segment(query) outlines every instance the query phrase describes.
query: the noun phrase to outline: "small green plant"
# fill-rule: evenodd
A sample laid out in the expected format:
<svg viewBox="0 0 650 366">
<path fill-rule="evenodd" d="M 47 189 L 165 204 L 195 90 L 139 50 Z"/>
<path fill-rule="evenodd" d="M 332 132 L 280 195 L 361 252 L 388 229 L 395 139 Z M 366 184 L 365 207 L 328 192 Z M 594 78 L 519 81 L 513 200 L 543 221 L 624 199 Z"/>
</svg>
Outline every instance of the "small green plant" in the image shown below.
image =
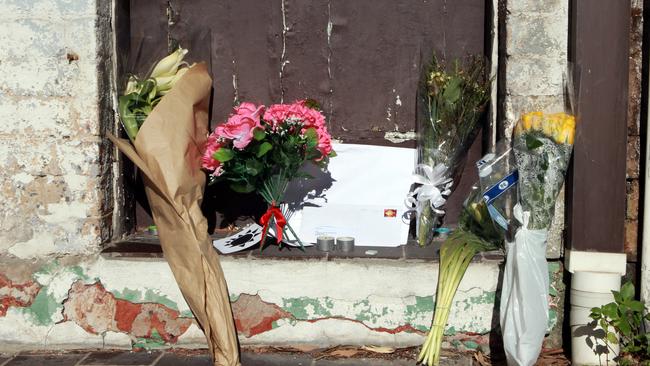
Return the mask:
<svg viewBox="0 0 650 366">
<path fill-rule="evenodd" d="M 650 366 L 650 337 L 646 330 L 646 322 L 650 322 L 650 315 L 642 302 L 634 300 L 635 289 L 631 282 L 625 282 L 620 291 L 612 291 L 615 301 L 599 307 L 592 308 L 590 316 L 593 320 L 592 325 L 601 327 L 604 332 L 597 333 L 596 337 L 600 338 L 611 350 L 610 344 L 619 344 L 620 348 L 619 354 L 614 358 L 621 366 L 634 365 Z"/>
</svg>

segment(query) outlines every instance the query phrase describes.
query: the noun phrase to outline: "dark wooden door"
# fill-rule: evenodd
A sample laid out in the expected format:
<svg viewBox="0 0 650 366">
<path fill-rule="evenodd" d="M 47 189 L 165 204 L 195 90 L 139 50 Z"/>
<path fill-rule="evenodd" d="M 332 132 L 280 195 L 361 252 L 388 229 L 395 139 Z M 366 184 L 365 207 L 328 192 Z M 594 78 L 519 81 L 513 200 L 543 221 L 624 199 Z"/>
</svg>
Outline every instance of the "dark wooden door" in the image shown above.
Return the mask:
<svg viewBox="0 0 650 366">
<path fill-rule="evenodd" d="M 190 49 L 190 61 L 208 61 L 213 78 L 212 124 L 217 124 L 226 119 L 237 100 L 268 104 L 304 98 L 317 99 L 325 112 L 333 137 L 344 142 L 383 145 L 415 146 L 413 139 L 386 139 L 398 133 L 414 132 L 415 126 L 415 98 L 422 60 L 428 60 L 433 51 L 444 58 L 451 59 L 466 54 L 485 54 L 485 2 L 477 0 L 153 0 L 131 0 L 128 6 L 122 5 L 123 20 L 120 24 L 122 33 L 127 29 L 128 37 L 120 36 L 121 49 L 129 50 L 131 63 L 139 73 L 147 70 L 155 59 L 177 44 Z M 449 203 L 459 205 L 466 193 L 460 190 Z"/>
<path fill-rule="evenodd" d="M 194 60 L 208 57 L 214 81 L 213 122 L 225 120 L 236 100 L 268 104 L 308 97 L 318 100 L 326 112 L 334 137 L 347 142 L 386 144 L 385 133 L 414 131 L 415 92 L 420 68 L 421 55 L 427 59 L 433 50 L 448 58 L 484 52 L 485 2 L 474 0 L 194 0 L 131 0 L 130 31 L 132 39 L 148 38 L 141 53 L 145 56 L 156 54 L 171 41 L 189 49 Z"/>
</svg>

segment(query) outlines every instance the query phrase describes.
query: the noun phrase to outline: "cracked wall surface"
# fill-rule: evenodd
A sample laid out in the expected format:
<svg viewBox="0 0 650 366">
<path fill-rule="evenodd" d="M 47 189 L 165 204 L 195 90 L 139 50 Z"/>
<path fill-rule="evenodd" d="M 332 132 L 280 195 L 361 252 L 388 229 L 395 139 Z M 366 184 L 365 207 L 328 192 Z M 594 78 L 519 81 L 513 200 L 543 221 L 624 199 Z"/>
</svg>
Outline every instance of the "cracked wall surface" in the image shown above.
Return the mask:
<svg viewBox="0 0 650 366">
<path fill-rule="evenodd" d="M 3 203 L 0 207 L 0 253 L 26 259 L 48 255 L 93 253 L 110 234 L 107 216 L 112 212 L 111 193 L 106 184 L 112 181 L 108 167 L 111 156 L 101 138 L 100 101 L 110 89 L 100 89 L 98 74 L 111 71 L 100 69 L 109 54 L 103 52 L 104 45 L 98 43 L 97 31 L 109 25 L 110 8 L 91 0 L 0 0 L 3 15 L 0 20 L 0 38 L 3 44 L 0 51 L 0 127 L 0 193 Z"/>
<path fill-rule="evenodd" d="M 382 260 L 363 263 L 356 260 L 322 261 L 247 260 L 224 258 L 222 262 L 230 290 L 233 313 L 241 344 L 262 345 L 291 345 L 308 343 L 324 347 L 343 344 L 405 346 L 419 345 L 424 339 L 432 318 L 438 266 L 431 262 Z M 113 348 L 206 347 L 205 339 L 177 287 L 167 264 L 163 260 L 141 262 L 133 267 L 133 260 L 99 259 L 79 262 L 58 261 L 38 266 L 30 276 L 0 269 L 0 352 L 20 349 Z M 500 260 L 485 260 L 471 265 L 456 294 L 446 332 L 445 347 L 468 349 L 488 346 L 493 329 Z M 550 329 L 556 328 L 559 298 L 556 289 L 561 283 L 560 268 L 551 264 L 551 313 Z"/>
<path fill-rule="evenodd" d="M 113 199 L 112 153 L 103 133 L 114 128 L 112 98 L 111 2 L 90 0 L 1 0 L 0 37 L 4 42 L 0 52 L 0 157 L 0 197 L 4 203 L 0 206 L 0 350 L 24 349 L 168 347 L 204 345 L 204 338 L 164 261 L 109 261 L 98 255 L 102 243 L 112 235 Z M 227 258 L 222 261 L 230 288 L 236 322 L 242 344 L 293 344 L 307 341 L 321 345 L 354 344 L 420 345 L 432 317 L 438 266 L 429 262 L 392 262 L 244 261 Z M 268 90 L 254 87 L 259 79 L 242 60 L 258 62 L 257 51 L 266 51 L 267 38 L 251 40 L 260 47 L 236 48 L 237 55 L 217 60 L 228 66 L 226 75 L 214 75 L 228 97 L 217 107 L 225 110 L 237 100 L 255 95 L 243 91 L 278 92 L 286 101 L 314 92 L 324 95 L 324 108 L 329 117 L 338 118 L 333 130 L 347 134 L 345 120 L 366 117 L 354 108 L 355 98 L 367 98 L 363 91 L 381 89 L 381 105 L 375 122 L 356 135 L 371 134 L 375 140 L 399 144 L 415 139 L 406 119 L 414 96 L 405 94 L 401 76 L 388 81 L 374 80 L 370 88 L 349 90 L 339 80 L 353 64 L 365 61 L 357 48 L 367 41 L 381 48 L 381 40 L 353 37 L 363 29 L 349 17 L 364 16 L 381 28 L 383 8 L 368 4 L 363 12 L 340 0 L 314 2 L 316 8 L 304 2 L 281 0 L 252 21 L 266 21 L 269 14 L 280 25 L 280 48 L 273 54 L 272 65 L 254 64 L 262 68 L 272 67 L 281 82 L 268 81 Z M 562 48 L 565 7 L 561 1 L 543 2 L 530 0 L 511 5 L 506 22 L 508 29 L 504 111 L 509 122 L 516 109 L 552 105 L 557 102 L 558 66 L 567 54 L 554 52 Z M 493 326 L 499 262 L 473 263 L 457 295 L 447 331 L 446 346 L 471 349 L 488 343 Z M 321 25 L 312 40 L 323 45 L 321 52 L 303 53 L 310 41 L 298 37 L 309 31 L 294 20 L 300 17 Z M 381 2 L 397 13 L 428 19 L 439 15 L 439 10 L 427 3 L 420 14 L 389 0 Z M 416 44 L 403 45 L 408 65 L 399 74 L 413 80 L 417 75 Z M 479 22 L 476 2 L 447 2 L 450 12 L 457 7 L 468 22 Z M 394 44 L 408 38 L 401 31 L 418 34 L 419 30 L 392 23 L 387 29 Z M 183 19 L 170 12 L 163 25 L 175 32 L 182 32 Z M 482 48 L 482 41 L 474 37 L 471 44 L 460 44 L 454 52 Z M 561 301 L 554 295 L 550 327 L 554 326 Z M 460 42 L 469 37 L 463 32 L 443 35 Z M 314 82 L 313 64 L 321 67 L 321 82 Z M 215 24 L 230 33 L 232 24 Z M 180 1 L 163 1 L 166 5 L 180 7 Z M 214 46 L 225 42 L 215 33 Z M 526 29 L 534 22 L 536 31 Z M 553 286 L 561 288 L 560 279 Z"/>
<path fill-rule="evenodd" d="M 539 110 L 553 113 L 564 110 L 565 101 L 563 88 L 564 76 L 567 72 L 569 16 L 569 2 L 564 0 L 529 0 L 507 1 L 499 0 L 499 15 L 501 24 L 499 62 L 500 71 L 499 80 L 500 137 L 510 138 L 515 124 L 521 114 L 531 111 Z M 547 258 L 557 259 L 563 256 L 564 205 L 564 195 L 561 191 L 556 202 L 555 215 L 549 233 Z"/>
</svg>

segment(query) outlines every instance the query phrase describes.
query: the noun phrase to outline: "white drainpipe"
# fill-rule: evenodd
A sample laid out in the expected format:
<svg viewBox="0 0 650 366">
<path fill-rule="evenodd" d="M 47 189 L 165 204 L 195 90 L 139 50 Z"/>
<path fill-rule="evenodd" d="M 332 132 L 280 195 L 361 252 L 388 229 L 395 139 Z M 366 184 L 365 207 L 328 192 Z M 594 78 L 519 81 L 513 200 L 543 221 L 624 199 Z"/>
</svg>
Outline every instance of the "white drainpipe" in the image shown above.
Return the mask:
<svg viewBox="0 0 650 366">
<path fill-rule="evenodd" d="M 607 358 L 611 360 L 618 351 L 617 349 L 610 351 L 609 356 L 605 355 L 600 356 L 594 352 L 598 344 L 593 337 L 589 337 L 588 324 L 592 321 L 589 316 L 591 308 L 600 306 L 613 301 L 612 290 L 620 290 L 621 278 L 626 272 L 626 255 L 622 253 L 588 252 L 567 250 L 565 255 L 566 267 L 572 274 L 570 296 L 570 317 L 572 357 L 572 366 L 608 365 Z M 595 343 L 590 348 L 587 338 Z M 609 366 L 615 364 L 610 361 Z M 601 342 L 601 346 L 605 344 Z"/>
</svg>

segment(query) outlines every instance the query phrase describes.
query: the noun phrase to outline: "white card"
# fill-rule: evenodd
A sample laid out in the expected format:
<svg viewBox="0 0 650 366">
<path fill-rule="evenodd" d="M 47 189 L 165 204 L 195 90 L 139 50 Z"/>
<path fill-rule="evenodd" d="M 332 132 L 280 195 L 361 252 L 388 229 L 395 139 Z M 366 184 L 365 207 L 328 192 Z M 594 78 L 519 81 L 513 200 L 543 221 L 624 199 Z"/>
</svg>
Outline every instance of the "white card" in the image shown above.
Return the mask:
<svg viewBox="0 0 650 366">
<path fill-rule="evenodd" d="M 254 223 L 247 226 L 236 234 L 224 238 L 218 239 L 213 241 L 213 245 L 221 254 L 227 254 L 241 251 L 256 245 L 260 242 L 262 235 L 262 227 L 255 223 Z"/>
</svg>

